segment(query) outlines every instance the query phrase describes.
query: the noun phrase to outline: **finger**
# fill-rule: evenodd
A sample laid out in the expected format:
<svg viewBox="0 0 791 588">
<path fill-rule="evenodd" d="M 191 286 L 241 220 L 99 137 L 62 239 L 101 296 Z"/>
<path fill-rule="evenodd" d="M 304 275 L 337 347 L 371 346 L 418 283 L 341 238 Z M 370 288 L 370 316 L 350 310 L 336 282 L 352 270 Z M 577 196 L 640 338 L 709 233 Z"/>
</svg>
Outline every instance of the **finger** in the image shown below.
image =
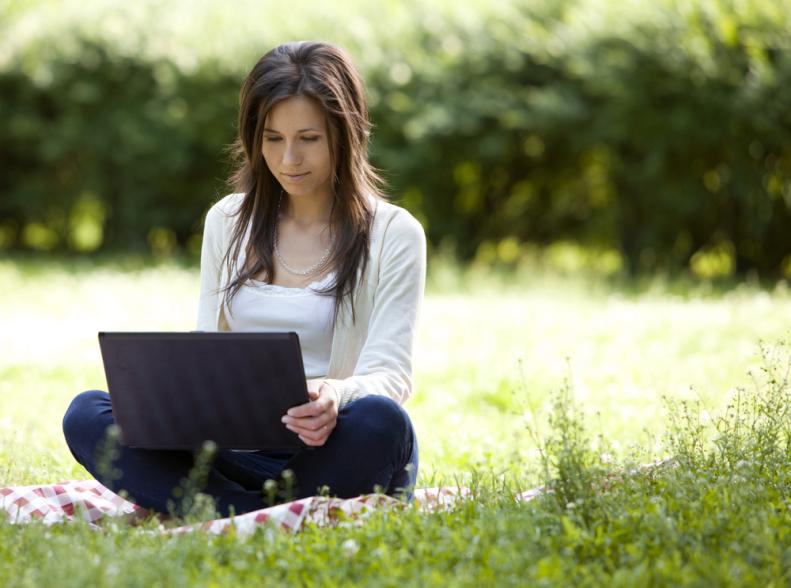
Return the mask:
<svg viewBox="0 0 791 588">
<path fill-rule="evenodd" d="M 319 402 L 315 401 L 309 402 L 289 409 L 286 414 L 288 417 L 299 418 L 315 416 L 325 411 L 325 407 L 324 409 Z"/>
<path fill-rule="evenodd" d="M 315 447 L 323 446 L 326 441 L 326 438 L 320 440 L 316 440 L 316 441 L 306 438 L 302 436 L 299 436 L 303 443 L 308 446 Z"/>
<path fill-rule="evenodd" d="M 315 441 L 329 436 L 329 435 L 335 427 L 334 423 L 330 424 L 326 424 L 316 429 L 309 429 L 292 425 L 286 425 L 287 428 L 301 437 L 304 437 Z"/>
<path fill-rule="evenodd" d="M 311 445 L 323 444 L 329 436 L 329 431 L 323 429 L 318 431 L 294 431 L 304 443 Z"/>
<path fill-rule="evenodd" d="M 321 422 L 303 423 L 299 421 L 292 423 L 287 423 L 285 427 L 299 434 L 305 434 L 309 435 L 318 434 L 325 434 L 334 429 L 336 425 L 335 420 L 326 420 L 328 421 Z"/>
<path fill-rule="evenodd" d="M 328 435 L 326 434 L 314 434 L 307 433 L 299 435 L 299 437 L 304 442 L 312 444 L 316 444 L 323 443 L 327 439 Z"/>
<path fill-rule="evenodd" d="M 317 399 L 309 402 L 292 408 L 287 411 L 287 416 L 299 418 L 310 416 L 315 416 L 328 410 L 332 405 L 332 399 L 325 397 L 320 397 Z"/>
<path fill-rule="evenodd" d="M 284 417 L 284 423 L 298 428 L 313 431 L 318 430 L 324 426 L 327 425 L 333 420 L 328 413 L 322 413 L 324 414 L 314 417 L 306 417 L 302 418 Z"/>
<path fill-rule="evenodd" d="M 287 424 L 293 424 L 302 421 L 307 423 L 317 419 L 325 422 L 339 418 L 337 414 L 329 409 L 329 407 L 325 410 L 321 410 L 321 404 L 315 403 L 312 408 L 316 410 L 306 411 L 300 411 L 294 410 L 293 415 L 291 410 L 285 414 L 280 418 L 280 422 Z M 308 414 L 299 414 L 304 412 Z"/>
</svg>

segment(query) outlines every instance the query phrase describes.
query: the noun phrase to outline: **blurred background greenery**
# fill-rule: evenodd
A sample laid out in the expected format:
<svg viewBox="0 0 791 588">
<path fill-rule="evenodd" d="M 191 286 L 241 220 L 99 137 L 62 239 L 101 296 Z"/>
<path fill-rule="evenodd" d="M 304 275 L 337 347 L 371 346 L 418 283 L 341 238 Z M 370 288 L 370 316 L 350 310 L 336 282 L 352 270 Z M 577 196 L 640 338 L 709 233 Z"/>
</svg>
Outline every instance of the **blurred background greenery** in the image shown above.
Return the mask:
<svg viewBox="0 0 791 588">
<path fill-rule="evenodd" d="M 375 129 L 371 156 L 389 180 L 392 198 L 412 211 L 425 225 L 432 251 L 461 261 L 508 268 L 542 256 L 570 269 L 587 267 L 604 274 L 689 273 L 706 278 L 754 275 L 774 280 L 791 275 L 791 2 L 785 0 L 529 0 L 497 1 L 402 0 L 310 2 L 75 1 L 0 0 L 0 255 L 28 251 L 82 255 L 130 252 L 198 259 L 203 216 L 212 202 L 229 190 L 224 182 L 230 167 L 223 148 L 234 139 L 238 91 L 243 78 L 261 54 L 287 39 L 319 38 L 347 47 L 366 78 Z"/>
</svg>

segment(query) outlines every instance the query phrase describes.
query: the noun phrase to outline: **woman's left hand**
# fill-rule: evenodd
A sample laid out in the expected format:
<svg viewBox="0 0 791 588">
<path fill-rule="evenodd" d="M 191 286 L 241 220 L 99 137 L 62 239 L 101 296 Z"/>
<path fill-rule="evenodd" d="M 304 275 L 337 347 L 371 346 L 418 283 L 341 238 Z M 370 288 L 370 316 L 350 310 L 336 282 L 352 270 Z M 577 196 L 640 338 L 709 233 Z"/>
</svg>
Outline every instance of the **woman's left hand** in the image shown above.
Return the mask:
<svg viewBox="0 0 791 588">
<path fill-rule="evenodd" d="M 321 446 L 325 443 L 335 426 L 337 421 L 339 400 L 337 392 L 331 385 L 320 379 L 307 380 L 310 402 L 291 408 L 281 419 L 288 429 L 298 434 L 300 439 L 308 446 Z"/>
</svg>

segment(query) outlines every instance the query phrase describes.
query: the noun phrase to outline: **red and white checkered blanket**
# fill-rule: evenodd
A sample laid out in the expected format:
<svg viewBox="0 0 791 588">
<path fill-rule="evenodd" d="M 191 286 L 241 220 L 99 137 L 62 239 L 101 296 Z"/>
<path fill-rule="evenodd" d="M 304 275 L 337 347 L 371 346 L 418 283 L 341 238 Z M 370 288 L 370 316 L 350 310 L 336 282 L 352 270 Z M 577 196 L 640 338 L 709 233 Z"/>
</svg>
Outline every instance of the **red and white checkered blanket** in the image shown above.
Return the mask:
<svg viewBox="0 0 791 588">
<path fill-rule="evenodd" d="M 83 520 L 97 528 L 110 517 L 140 517 L 146 514 L 145 510 L 117 495 L 94 480 L 38 486 L 21 486 L 0 488 L 0 511 L 5 512 L 10 523 L 42 522 L 46 524 Z M 369 494 L 350 499 L 343 499 L 315 496 L 227 518 L 166 529 L 162 527 L 162 532 L 180 534 L 199 530 L 215 534 L 227 533 L 232 529 L 239 535 L 250 535 L 261 525 L 268 525 L 297 533 L 308 522 L 323 527 L 337 526 L 341 521 L 360 521 L 374 511 L 389 508 L 402 508 L 406 505 L 397 499 L 379 494 Z M 438 488 L 420 489 L 415 492 L 415 501 L 421 510 L 429 512 L 449 507 L 471 495 L 466 488 Z M 527 501 L 541 493 L 541 488 L 522 493 L 521 498 Z"/>
<path fill-rule="evenodd" d="M 5 512 L 10 523 L 38 521 L 48 524 L 78 520 L 84 520 L 97 529 L 102 522 L 117 517 L 135 519 L 144 518 L 147 511 L 117 495 L 94 480 L 39 486 L 21 486 L 0 488 L 0 512 Z M 315 496 L 227 518 L 165 529 L 161 526 L 161 532 L 180 534 L 199 530 L 215 534 L 233 531 L 241 535 L 249 535 L 264 524 L 297 533 L 305 524 L 311 523 L 321 527 L 335 526 L 342 523 L 360 521 L 376 510 L 406 507 L 405 503 L 394 498 L 379 494 L 368 494 L 349 499 L 343 499 Z M 448 508 L 472 497 L 472 493 L 464 487 L 419 488 L 414 494 L 417 507 L 425 513 Z M 637 473 L 656 474 L 666 468 L 678 467 L 674 458 L 666 457 L 625 472 L 608 474 L 601 481 L 601 489 L 606 490 L 612 480 Z M 543 486 L 517 494 L 516 500 L 529 501 L 548 491 Z"/>
</svg>

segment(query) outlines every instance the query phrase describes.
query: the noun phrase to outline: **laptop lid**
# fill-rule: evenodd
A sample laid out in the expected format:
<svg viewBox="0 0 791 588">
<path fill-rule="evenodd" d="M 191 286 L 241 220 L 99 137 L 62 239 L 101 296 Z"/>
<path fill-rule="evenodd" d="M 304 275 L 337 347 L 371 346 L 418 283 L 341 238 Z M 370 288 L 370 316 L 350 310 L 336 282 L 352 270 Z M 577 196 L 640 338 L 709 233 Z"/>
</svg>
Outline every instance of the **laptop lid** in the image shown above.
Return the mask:
<svg viewBox="0 0 791 588">
<path fill-rule="evenodd" d="M 120 426 L 122 443 L 132 447 L 159 449 L 196 449 L 209 439 L 221 448 L 279 450 L 288 451 L 305 447 L 296 434 L 288 430 L 280 420 L 289 408 L 305 403 L 309 400 L 297 333 L 211 332 L 99 332 L 99 340 L 115 421 Z"/>
</svg>

